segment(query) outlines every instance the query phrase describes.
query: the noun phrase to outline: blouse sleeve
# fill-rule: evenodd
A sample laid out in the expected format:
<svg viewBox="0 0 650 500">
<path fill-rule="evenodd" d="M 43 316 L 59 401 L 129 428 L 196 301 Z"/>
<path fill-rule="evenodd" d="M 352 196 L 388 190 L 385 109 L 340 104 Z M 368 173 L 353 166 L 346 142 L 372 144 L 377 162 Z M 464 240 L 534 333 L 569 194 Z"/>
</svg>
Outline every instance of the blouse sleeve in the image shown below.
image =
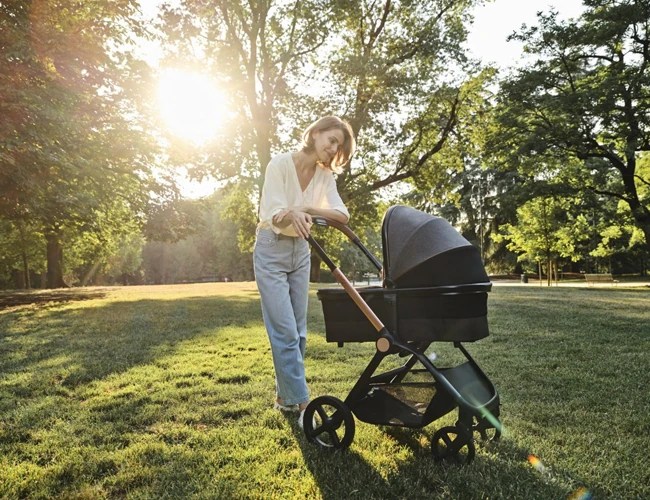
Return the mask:
<svg viewBox="0 0 650 500">
<path fill-rule="evenodd" d="M 267 221 L 274 230 L 278 229 L 272 223 L 272 218 L 284 209 L 288 207 L 287 196 L 285 192 L 285 183 L 282 174 L 280 161 L 273 159 L 267 167 L 263 186 L 260 207 L 260 220 Z"/>
<path fill-rule="evenodd" d="M 337 210 L 343 214 L 349 219 L 350 215 L 337 190 L 336 181 L 331 173 L 328 177 L 328 183 L 326 189 L 325 204 L 324 208 L 328 208 Z"/>
</svg>

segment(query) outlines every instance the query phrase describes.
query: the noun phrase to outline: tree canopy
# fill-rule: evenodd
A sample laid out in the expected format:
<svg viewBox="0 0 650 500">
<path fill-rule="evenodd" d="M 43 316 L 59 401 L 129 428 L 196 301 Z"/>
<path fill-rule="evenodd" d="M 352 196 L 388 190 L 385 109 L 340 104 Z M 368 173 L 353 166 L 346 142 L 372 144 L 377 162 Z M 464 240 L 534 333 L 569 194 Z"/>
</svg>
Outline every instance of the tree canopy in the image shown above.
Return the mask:
<svg viewBox="0 0 650 500">
<path fill-rule="evenodd" d="M 626 203 L 638 228 L 644 233 L 646 244 L 650 247 L 650 200 L 645 189 L 650 183 L 650 179 L 640 174 L 638 164 L 643 152 L 650 151 L 650 23 L 650 3 L 646 0 L 585 0 L 586 11 L 578 20 L 559 22 L 556 11 L 539 15 L 539 26 L 525 27 L 511 38 L 526 43 L 526 53 L 535 59 L 503 82 L 499 98 L 498 115 L 490 142 L 496 161 L 532 175 L 557 171 L 558 160 L 574 158 L 580 160 L 579 167 L 567 181 L 573 190 L 590 190 L 598 194 L 619 199 Z"/>
</svg>

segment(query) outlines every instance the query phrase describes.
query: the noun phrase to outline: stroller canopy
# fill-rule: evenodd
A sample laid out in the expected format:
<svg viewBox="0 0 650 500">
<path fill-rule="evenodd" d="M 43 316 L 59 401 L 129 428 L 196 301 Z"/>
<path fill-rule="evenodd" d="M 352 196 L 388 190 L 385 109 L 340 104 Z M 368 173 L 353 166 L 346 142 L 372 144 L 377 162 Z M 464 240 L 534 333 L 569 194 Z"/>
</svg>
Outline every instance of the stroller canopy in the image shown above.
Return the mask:
<svg viewBox="0 0 650 500">
<path fill-rule="evenodd" d="M 457 232 L 447 220 L 417 210 L 406 206 L 394 206 L 389 209 L 383 218 L 382 237 L 384 260 L 384 285 L 391 288 L 408 288 L 485 283 L 489 282 L 478 249 Z"/>
</svg>

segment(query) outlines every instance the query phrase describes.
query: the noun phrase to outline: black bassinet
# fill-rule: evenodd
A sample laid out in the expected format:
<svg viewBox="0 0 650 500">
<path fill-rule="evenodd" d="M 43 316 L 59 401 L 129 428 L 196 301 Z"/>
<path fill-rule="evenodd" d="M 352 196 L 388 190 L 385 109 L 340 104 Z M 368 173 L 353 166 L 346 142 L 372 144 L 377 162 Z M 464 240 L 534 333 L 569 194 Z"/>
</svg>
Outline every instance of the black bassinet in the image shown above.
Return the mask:
<svg viewBox="0 0 650 500">
<path fill-rule="evenodd" d="M 405 206 L 393 206 L 385 215 L 382 227 L 384 286 L 358 289 L 359 294 L 393 335 L 403 341 L 437 341 L 470 342 L 488 336 L 487 311 L 487 295 L 492 286 L 485 271 L 478 250 L 457 232 L 448 221 Z M 325 319 L 327 341 L 339 343 L 377 341 L 377 331 L 345 290 L 328 288 L 318 291 Z"/>
</svg>

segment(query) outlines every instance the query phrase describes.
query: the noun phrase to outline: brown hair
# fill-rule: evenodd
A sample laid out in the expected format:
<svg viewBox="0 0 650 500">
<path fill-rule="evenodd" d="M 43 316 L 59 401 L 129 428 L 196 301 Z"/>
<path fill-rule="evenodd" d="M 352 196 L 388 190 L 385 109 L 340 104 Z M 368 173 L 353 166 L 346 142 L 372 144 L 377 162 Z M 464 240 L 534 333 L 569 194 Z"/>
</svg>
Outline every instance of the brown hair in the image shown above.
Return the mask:
<svg viewBox="0 0 650 500">
<path fill-rule="evenodd" d="M 338 129 L 343 133 L 344 141 L 330 162 L 330 164 L 324 164 L 325 167 L 337 173 L 340 172 L 341 168 L 349 161 L 356 148 L 356 143 L 351 125 L 346 121 L 334 116 L 326 116 L 314 122 L 307 127 L 303 133 L 302 142 L 302 151 L 308 153 L 313 151 L 315 140 L 312 134 L 317 131 L 321 132 L 333 129 Z"/>
</svg>

